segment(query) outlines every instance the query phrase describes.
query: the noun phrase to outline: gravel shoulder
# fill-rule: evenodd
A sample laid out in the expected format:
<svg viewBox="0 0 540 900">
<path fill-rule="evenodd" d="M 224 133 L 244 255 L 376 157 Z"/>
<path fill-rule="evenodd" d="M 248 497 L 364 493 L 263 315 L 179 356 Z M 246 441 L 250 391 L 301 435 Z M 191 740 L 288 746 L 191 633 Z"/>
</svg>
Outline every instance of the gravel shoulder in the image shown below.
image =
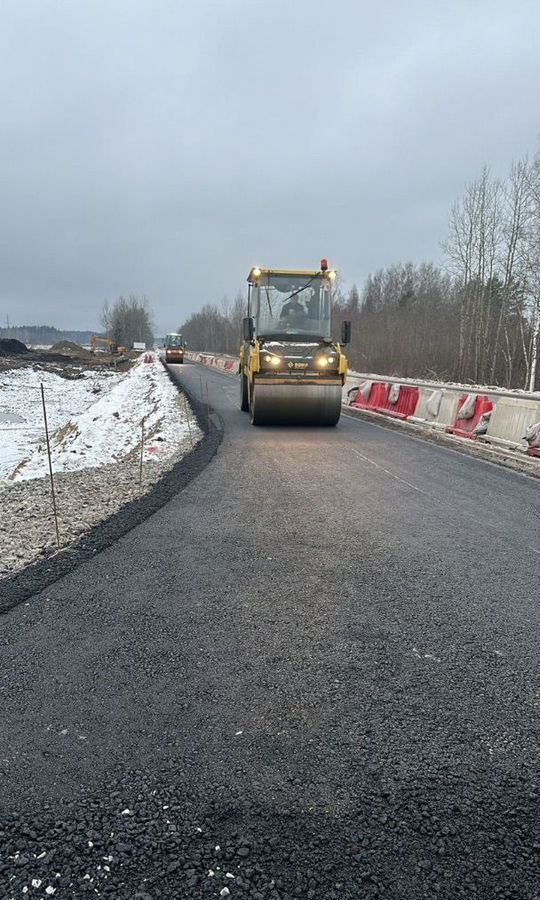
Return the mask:
<svg viewBox="0 0 540 900">
<path fill-rule="evenodd" d="M 8 610 L 75 567 L 82 560 L 108 546 L 158 508 L 199 474 L 217 449 L 221 438 L 220 428 L 208 419 L 196 400 L 189 401 L 186 394 L 190 419 L 190 429 L 176 446 L 174 452 L 163 459 L 143 460 L 142 480 L 140 484 L 140 454 L 135 450 L 117 463 L 55 475 L 55 495 L 59 522 L 60 550 L 57 545 L 49 478 L 38 478 L 21 482 L 1 483 L 0 491 L 0 613 Z M 182 414 L 187 409 L 183 403 Z"/>
<path fill-rule="evenodd" d="M 87 532 L 116 513 L 127 503 L 132 503 L 150 491 L 156 483 L 192 449 L 187 437 L 166 461 L 153 461 L 143 467 L 143 482 L 139 485 L 139 453 L 130 453 L 122 462 L 55 476 L 55 495 L 59 526 L 60 548 L 65 550 Z M 12 484 L 0 489 L 0 579 L 12 576 L 40 558 L 47 558 L 57 552 L 56 536 L 50 482 L 46 477 Z"/>
</svg>

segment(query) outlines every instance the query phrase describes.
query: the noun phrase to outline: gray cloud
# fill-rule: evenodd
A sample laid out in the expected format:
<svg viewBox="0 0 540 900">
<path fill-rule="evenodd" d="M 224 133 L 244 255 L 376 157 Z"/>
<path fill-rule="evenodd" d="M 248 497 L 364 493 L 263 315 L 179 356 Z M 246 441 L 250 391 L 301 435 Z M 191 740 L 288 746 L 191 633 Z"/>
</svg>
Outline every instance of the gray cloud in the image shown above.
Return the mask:
<svg viewBox="0 0 540 900">
<path fill-rule="evenodd" d="M 0 11 L 0 321 L 52 323 L 60 327 L 96 327 L 103 299 L 131 292 L 149 295 L 160 330 L 169 330 L 203 303 L 237 293 L 252 263 L 313 266 L 325 254 L 341 269 L 346 283 L 360 282 L 370 270 L 401 259 L 437 259 L 450 203 L 486 161 L 502 176 L 514 158 L 535 150 L 539 132 L 537 116 L 540 6 L 527 0 L 456 0 L 452 3 L 344 0 L 322 5 L 309 0 L 230 0 L 198 2 L 194 0 L 92 0 L 5 0 Z"/>
</svg>

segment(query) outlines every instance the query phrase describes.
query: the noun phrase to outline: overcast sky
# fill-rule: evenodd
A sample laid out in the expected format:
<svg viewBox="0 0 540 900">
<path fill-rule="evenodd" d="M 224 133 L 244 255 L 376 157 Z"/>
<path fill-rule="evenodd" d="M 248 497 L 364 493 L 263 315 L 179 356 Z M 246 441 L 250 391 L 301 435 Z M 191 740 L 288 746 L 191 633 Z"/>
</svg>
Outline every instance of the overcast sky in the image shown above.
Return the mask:
<svg viewBox="0 0 540 900">
<path fill-rule="evenodd" d="M 175 329 L 190 312 L 243 288 L 251 265 L 315 267 L 323 254 L 341 271 L 346 288 L 375 269 L 402 260 L 438 259 L 450 204 L 486 162 L 496 174 L 505 174 L 513 158 L 534 153 L 540 138 L 540 2 L 534 0 L 332 0 L 59 0 L 0 0 L 0 324 L 45 323 L 67 328 L 96 328 L 104 298 L 143 292 L 151 299 L 159 332 Z"/>
</svg>

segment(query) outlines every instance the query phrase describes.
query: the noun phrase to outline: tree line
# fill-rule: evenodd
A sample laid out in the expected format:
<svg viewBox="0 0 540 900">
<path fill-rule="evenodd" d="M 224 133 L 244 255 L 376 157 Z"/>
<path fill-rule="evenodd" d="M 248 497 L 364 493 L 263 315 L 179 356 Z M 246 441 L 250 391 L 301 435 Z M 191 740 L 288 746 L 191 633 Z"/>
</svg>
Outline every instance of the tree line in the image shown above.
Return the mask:
<svg viewBox="0 0 540 900">
<path fill-rule="evenodd" d="M 204 305 L 200 311 L 191 315 L 178 329 L 186 341 L 188 347 L 195 349 L 234 355 L 238 352 L 243 318 L 246 314 L 247 300 L 240 291 L 232 303 L 225 297 L 221 302 L 220 306 L 210 303 Z"/>
<path fill-rule="evenodd" d="M 112 339 L 117 346 L 131 348 L 134 342 L 142 342 L 149 346 L 153 345 L 153 321 L 148 298 L 144 296 L 129 295 L 128 298 L 121 296 L 111 305 L 105 300 L 102 313 L 102 325 L 106 335 Z"/>
<path fill-rule="evenodd" d="M 111 338 L 119 346 L 130 348 L 134 342 L 143 342 L 151 347 L 153 343 L 153 321 L 149 301 L 145 296 L 130 295 L 129 297 L 119 297 L 112 305 L 105 301 L 101 317 L 101 322 L 105 335 Z M 52 326 L 23 325 L 0 328 L 0 338 L 15 338 L 27 344 L 35 344 L 52 345 L 61 340 L 68 340 L 87 345 L 91 343 L 92 331 L 60 330 Z"/>
<path fill-rule="evenodd" d="M 43 325 L 22 325 L 18 326 L 7 326 L 0 329 L 0 338 L 7 338 L 16 339 L 26 344 L 47 346 L 52 345 L 61 341 L 71 341 L 81 345 L 90 343 L 92 332 L 79 330 L 61 330 L 53 326 Z"/>
<path fill-rule="evenodd" d="M 333 300 L 334 333 L 337 338 L 341 319 L 348 318 L 353 322 L 353 339 L 348 351 L 350 366 L 358 371 L 533 389 L 539 386 L 538 348 L 540 325 L 540 152 L 533 160 L 523 159 L 513 164 L 506 180 L 493 177 L 487 167 L 465 189 L 450 210 L 447 234 L 441 245 L 444 264 L 401 262 L 369 275 L 360 291 L 355 285 L 346 293 L 337 287 Z M 207 304 L 179 327 L 191 348 L 235 354 L 238 347 L 246 301 L 240 293 L 232 303 Z"/>
</svg>

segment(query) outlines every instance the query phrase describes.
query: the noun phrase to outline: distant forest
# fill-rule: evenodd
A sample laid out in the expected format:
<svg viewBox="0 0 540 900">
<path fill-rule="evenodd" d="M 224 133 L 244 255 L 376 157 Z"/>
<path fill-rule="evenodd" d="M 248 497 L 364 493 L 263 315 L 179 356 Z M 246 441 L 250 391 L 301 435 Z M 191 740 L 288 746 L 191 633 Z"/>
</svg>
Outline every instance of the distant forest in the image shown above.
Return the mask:
<svg viewBox="0 0 540 900">
<path fill-rule="evenodd" d="M 336 288 L 333 307 L 334 333 L 337 338 L 341 319 L 353 320 L 353 340 L 347 352 L 351 368 L 361 372 L 402 376 L 427 376 L 440 379 L 521 388 L 540 388 L 538 353 L 540 322 L 540 152 L 533 160 L 523 159 L 514 164 L 506 180 L 494 179 L 487 168 L 466 189 L 450 210 L 446 239 L 441 243 L 445 265 L 407 262 L 395 264 L 369 275 L 360 290 L 355 285 L 347 292 Z M 179 327 L 190 348 L 235 354 L 239 345 L 242 317 L 245 313 L 245 299 L 240 293 L 232 303 L 226 299 L 220 305 L 208 304 Z"/>
<path fill-rule="evenodd" d="M 149 300 L 144 296 L 131 295 L 127 297 L 120 297 L 111 304 L 105 301 L 102 312 L 102 332 L 74 330 L 61 330 L 51 326 L 41 325 L 25 325 L 0 328 L 0 338 L 14 338 L 28 345 L 51 345 L 64 340 L 72 341 L 80 345 L 90 345 L 93 333 L 100 336 L 107 335 L 119 346 L 131 347 L 134 342 L 143 342 L 149 347 L 154 343 L 152 317 Z"/>
<path fill-rule="evenodd" d="M 94 331 L 60 330 L 52 326 L 40 325 L 23 325 L 0 328 L 0 338 L 9 338 L 16 339 L 26 344 L 37 345 L 52 345 L 60 341 L 69 340 L 81 345 L 89 345 Z"/>
</svg>

